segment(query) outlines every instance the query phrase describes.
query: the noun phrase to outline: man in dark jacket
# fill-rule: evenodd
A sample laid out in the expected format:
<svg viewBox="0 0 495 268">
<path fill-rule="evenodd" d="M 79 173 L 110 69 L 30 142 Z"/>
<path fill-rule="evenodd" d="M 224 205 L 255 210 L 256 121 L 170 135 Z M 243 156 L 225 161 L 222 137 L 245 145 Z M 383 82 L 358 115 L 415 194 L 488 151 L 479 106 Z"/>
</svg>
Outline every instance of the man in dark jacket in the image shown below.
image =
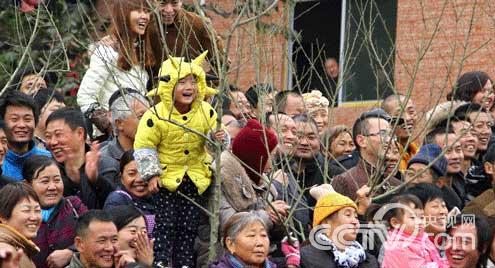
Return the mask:
<svg viewBox="0 0 495 268">
<path fill-rule="evenodd" d="M 294 116 L 297 133 L 297 145 L 291 163 L 291 170 L 287 173 L 291 173 L 299 184 L 300 190 L 304 190 L 304 195 L 309 206 L 313 207 L 316 202 L 313 197 L 309 194 L 309 189 L 313 186 L 324 183 L 323 171 L 324 169 L 324 158 L 321 153 L 319 136 L 316 123 L 312 118 L 305 114 Z"/>
<path fill-rule="evenodd" d="M 78 195 L 86 206 L 90 209 L 102 208 L 109 193 L 115 189 L 116 180 L 119 170 L 119 163 L 111 158 L 103 156 L 99 156 L 98 145 L 94 144 L 90 148 L 85 142 L 87 136 L 83 116 L 80 110 L 72 108 L 63 108 L 54 112 L 47 118 L 45 136 L 47 146 L 54 158 L 61 166 L 63 172 L 64 188 L 64 196 L 74 195 Z"/>
<path fill-rule="evenodd" d="M 348 170 L 357 165 L 360 159 L 358 150 L 355 150 L 351 153 L 353 154 L 343 155 L 329 161 L 328 175 L 332 178 L 347 171 Z"/>
<path fill-rule="evenodd" d="M 219 53 L 220 60 L 222 60 L 223 48 L 220 38 L 215 32 L 210 32 L 214 27 L 206 27 L 210 22 L 204 20 L 195 13 L 186 11 L 182 7 L 182 0 L 164 0 L 159 3 L 160 16 L 154 20 L 149 26 L 149 34 L 153 52 L 156 61 L 151 74 L 156 75 L 162 63 L 168 56 L 183 57 L 194 59 L 207 49 L 209 52 L 207 56 L 211 65 L 216 66 L 215 49 L 214 51 L 215 43 Z"/>
<path fill-rule="evenodd" d="M 462 202 L 462 207 L 458 207 L 461 209 L 464 207 L 464 203 L 466 199 L 466 186 L 463 173 L 461 168 L 464 157 L 459 137 L 455 133 L 451 125 L 447 123 L 441 123 L 426 135 L 425 139 L 425 143 L 430 144 L 430 143 L 437 144 L 443 151 L 448 162 L 447 169 L 447 177 L 446 175 L 447 183 L 456 193 Z"/>
<path fill-rule="evenodd" d="M 495 186 L 492 186 L 492 188 L 487 190 L 470 202 L 466 204 L 465 208 L 463 209 L 463 213 L 472 214 L 476 214 L 485 216 L 491 225 L 495 224 Z M 492 185 L 494 185 L 495 180 L 495 144 L 491 144 L 485 155 L 484 162 L 484 168 L 486 173 L 490 176 Z"/>
<path fill-rule="evenodd" d="M 384 164 L 387 150 L 393 139 L 389 122 L 390 118 L 382 109 L 376 109 L 364 113 L 355 121 L 353 128 L 353 134 L 354 142 L 359 153 L 360 159 L 357 165 L 349 170 L 333 178 L 332 185 L 337 192 L 349 197 L 353 200 L 356 200 L 357 196 L 356 192 L 362 187 L 366 185 L 370 185 L 372 195 L 376 196 L 393 190 L 400 185 L 400 181 L 394 177 L 390 176 L 384 176 L 386 165 Z"/>
<path fill-rule="evenodd" d="M 465 174 L 466 192 L 466 201 L 470 201 L 485 191 L 492 188 L 491 176 L 485 173 L 483 166 L 484 156 L 488 148 L 488 142 L 492 133 L 491 127 L 493 124 L 491 116 L 480 104 L 468 103 L 456 108 L 455 115 L 451 120 L 454 130 L 459 137 L 463 150 L 464 157 L 463 168 L 463 174 Z"/>
</svg>

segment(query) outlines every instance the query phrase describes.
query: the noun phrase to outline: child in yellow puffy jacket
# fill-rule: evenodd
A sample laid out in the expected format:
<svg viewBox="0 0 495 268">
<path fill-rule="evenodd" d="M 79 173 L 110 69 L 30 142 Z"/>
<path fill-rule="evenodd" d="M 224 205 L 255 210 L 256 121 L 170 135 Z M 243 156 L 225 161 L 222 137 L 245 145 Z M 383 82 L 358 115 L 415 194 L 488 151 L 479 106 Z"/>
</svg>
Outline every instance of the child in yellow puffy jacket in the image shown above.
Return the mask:
<svg viewBox="0 0 495 268">
<path fill-rule="evenodd" d="M 217 131 L 217 114 L 211 105 L 204 101 L 206 94 L 215 91 L 207 87 L 205 73 L 201 66 L 207 52 L 205 52 L 190 63 L 181 58 L 170 58 L 161 65 L 159 87 L 152 92 L 160 97 L 161 101 L 146 112 L 140 121 L 134 143 L 134 154 L 141 177 L 148 182 L 148 186 L 153 195 L 153 200 L 156 207 L 156 225 L 153 235 L 155 239 L 154 248 L 156 265 L 160 264 L 164 267 L 194 267 L 194 240 L 197 235 L 197 229 L 202 212 L 200 208 L 194 204 L 190 200 L 204 206 L 206 202 L 205 192 L 211 184 L 212 173 L 209 167 L 211 163 L 211 157 L 207 152 L 205 146 L 207 141 L 204 137 L 209 137 L 228 144 L 229 136 L 222 130 Z M 189 198 L 184 198 L 179 192 Z"/>
</svg>

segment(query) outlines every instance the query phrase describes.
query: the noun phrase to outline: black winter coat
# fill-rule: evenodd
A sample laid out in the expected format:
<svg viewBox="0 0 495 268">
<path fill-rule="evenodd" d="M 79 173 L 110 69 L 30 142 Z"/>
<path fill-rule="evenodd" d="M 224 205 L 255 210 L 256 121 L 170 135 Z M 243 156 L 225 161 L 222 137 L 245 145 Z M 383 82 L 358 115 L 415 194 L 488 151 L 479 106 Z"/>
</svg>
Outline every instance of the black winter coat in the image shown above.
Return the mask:
<svg viewBox="0 0 495 268">
<path fill-rule="evenodd" d="M 321 250 L 316 248 L 310 244 L 302 247 L 300 251 L 301 257 L 301 263 L 300 268 L 337 268 L 334 260 L 334 256 L 331 251 L 327 251 Z M 366 260 L 357 267 L 362 268 L 379 268 L 379 264 L 374 256 L 366 252 Z"/>
</svg>

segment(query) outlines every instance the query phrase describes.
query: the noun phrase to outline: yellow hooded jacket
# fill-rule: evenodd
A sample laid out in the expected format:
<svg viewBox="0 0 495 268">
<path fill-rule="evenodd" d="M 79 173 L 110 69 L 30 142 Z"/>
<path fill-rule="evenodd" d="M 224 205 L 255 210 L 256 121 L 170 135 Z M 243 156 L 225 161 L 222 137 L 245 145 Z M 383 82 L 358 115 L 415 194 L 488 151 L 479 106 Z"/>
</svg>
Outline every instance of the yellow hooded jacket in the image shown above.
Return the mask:
<svg viewBox="0 0 495 268">
<path fill-rule="evenodd" d="M 201 66 L 201 64 L 207 54 L 207 50 L 190 63 L 181 58 L 170 58 L 162 64 L 160 72 L 161 80 L 152 94 L 157 94 L 162 101 L 151 108 L 145 113 L 140 121 L 134 142 L 135 156 L 139 172 L 144 180 L 148 180 L 152 177 L 160 174 L 161 183 L 169 191 L 176 192 L 186 173 L 196 186 L 200 195 L 210 186 L 212 173 L 209 167 L 212 160 L 205 147 L 206 139 L 198 134 L 207 135 L 216 129 L 217 123 L 217 114 L 211 105 L 204 101 L 205 95 L 213 93 L 214 89 L 207 87 L 205 73 Z M 198 90 L 197 95 L 191 106 L 191 110 L 184 114 L 179 113 L 175 107 L 173 94 L 175 86 L 179 80 L 191 74 L 196 77 Z"/>
</svg>

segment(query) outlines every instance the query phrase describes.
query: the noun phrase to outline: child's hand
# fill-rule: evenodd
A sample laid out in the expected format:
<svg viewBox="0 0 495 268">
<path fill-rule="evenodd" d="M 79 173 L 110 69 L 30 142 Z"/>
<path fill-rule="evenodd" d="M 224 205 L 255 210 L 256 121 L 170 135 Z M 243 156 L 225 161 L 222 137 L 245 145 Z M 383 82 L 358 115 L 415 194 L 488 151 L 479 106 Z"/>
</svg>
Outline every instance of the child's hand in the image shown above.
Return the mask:
<svg viewBox="0 0 495 268">
<path fill-rule="evenodd" d="M 153 194 L 159 192 L 159 186 L 160 177 L 158 176 L 153 176 L 148 182 L 148 190 Z"/>
<path fill-rule="evenodd" d="M 224 130 L 222 129 L 217 130 L 219 131 L 214 132 L 212 136 L 214 140 L 218 141 L 222 143 L 225 143 L 226 139 L 226 134 Z"/>
<path fill-rule="evenodd" d="M 283 253 L 286 258 L 286 263 L 288 267 L 299 267 L 300 265 L 300 248 L 299 243 L 297 239 L 292 237 L 288 238 L 287 235 L 282 241 L 281 245 L 281 249 Z M 289 244 L 289 239 L 293 240 L 295 242 L 290 243 Z"/>
</svg>

